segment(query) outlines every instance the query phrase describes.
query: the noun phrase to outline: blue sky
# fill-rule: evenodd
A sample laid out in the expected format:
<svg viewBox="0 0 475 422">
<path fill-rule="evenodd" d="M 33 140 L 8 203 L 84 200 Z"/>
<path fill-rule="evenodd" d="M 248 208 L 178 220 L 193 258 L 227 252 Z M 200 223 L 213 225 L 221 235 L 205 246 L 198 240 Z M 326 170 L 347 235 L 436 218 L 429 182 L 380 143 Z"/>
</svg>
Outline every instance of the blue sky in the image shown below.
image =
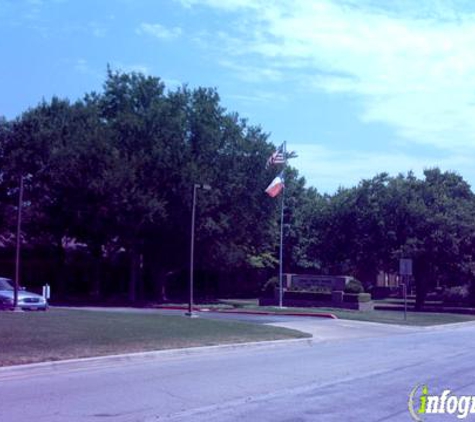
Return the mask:
<svg viewBox="0 0 475 422">
<path fill-rule="evenodd" d="M 300 156 L 291 162 L 312 186 L 323 192 L 333 192 L 340 186 L 351 186 L 384 170 L 393 175 L 411 170 L 420 175 L 424 168 L 436 167 L 457 172 L 475 186 L 475 5 L 472 1 L 452 0 L 292 0 L 0 0 L 0 114 L 12 119 L 41 100 L 56 95 L 74 100 L 93 90 L 101 90 L 107 64 L 124 71 L 138 71 L 161 77 L 171 89 L 185 82 L 193 87 L 209 86 L 218 88 L 224 106 L 264 128 L 276 145 L 285 140 Z"/>
</svg>

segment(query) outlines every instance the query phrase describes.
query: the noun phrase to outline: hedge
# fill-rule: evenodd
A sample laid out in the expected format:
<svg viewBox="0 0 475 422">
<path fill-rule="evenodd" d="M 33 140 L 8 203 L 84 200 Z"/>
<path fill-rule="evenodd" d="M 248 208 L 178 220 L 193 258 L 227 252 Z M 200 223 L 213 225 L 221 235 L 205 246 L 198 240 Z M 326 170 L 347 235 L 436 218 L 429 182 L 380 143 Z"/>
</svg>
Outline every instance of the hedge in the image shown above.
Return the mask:
<svg viewBox="0 0 475 422">
<path fill-rule="evenodd" d="M 371 301 L 371 295 L 368 293 L 363 293 L 355 294 L 345 293 L 344 296 L 343 301 L 349 303 L 354 303 L 367 302 Z"/>
</svg>

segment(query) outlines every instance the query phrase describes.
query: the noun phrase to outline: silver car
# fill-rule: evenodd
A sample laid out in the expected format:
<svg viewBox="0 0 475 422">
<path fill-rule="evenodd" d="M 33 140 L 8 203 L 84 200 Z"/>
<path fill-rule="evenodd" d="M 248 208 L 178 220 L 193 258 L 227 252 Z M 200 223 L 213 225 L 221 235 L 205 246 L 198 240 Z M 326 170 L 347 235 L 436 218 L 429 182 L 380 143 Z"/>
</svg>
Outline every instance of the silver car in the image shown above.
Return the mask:
<svg viewBox="0 0 475 422">
<path fill-rule="evenodd" d="M 48 306 L 48 302 L 43 296 L 29 292 L 21 288 L 18 292 L 18 307 L 24 310 L 47 310 Z M 13 307 L 14 297 L 13 281 L 7 278 L 0 277 L 0 309 L 9 309 Z"/>
</svg>

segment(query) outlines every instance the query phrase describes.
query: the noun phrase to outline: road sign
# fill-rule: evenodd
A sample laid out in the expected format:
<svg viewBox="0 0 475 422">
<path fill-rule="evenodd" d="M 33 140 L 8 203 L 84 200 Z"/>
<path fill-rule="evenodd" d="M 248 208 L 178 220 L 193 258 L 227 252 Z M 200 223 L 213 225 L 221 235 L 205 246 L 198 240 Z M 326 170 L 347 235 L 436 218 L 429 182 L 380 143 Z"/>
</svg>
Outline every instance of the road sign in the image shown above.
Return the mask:
<svg viewBox="0 0 475 422">
<path fill-rule="evenodd" d="M 412 276 L 412 259 L 400 259 L 399 264 L 399 274 L 402 276 Z"/>
</svg>

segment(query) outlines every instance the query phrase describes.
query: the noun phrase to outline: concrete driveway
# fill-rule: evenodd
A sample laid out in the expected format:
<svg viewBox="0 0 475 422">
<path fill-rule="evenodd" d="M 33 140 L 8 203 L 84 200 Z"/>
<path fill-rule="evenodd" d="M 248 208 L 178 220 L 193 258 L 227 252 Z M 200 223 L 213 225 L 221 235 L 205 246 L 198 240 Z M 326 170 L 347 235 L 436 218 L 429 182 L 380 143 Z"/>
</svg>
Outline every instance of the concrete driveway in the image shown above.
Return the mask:
<svg viewBox="0 0 475 422">
<path fill-rule="evenodd" d="M 233 313 L 205 312 L 197 312 L 197 316 L 204 319 L 225 320 L 270 325 L 294 329 L 311 334 L 316 341 L 361 338 L 401 334 L 414 332 L 422 329 L 418 327 L 403 326 L 336 319 L 319 318 L 302 316 L 303 317 L 282 315 L 264 315 Z M 74 309 L 109 312 L 120 312 L 139 313 L 183 316 L 185 312 L 181 310 L 163 309 L 121 308 L 91 307 L 73 308 Z"/>
</svg>

